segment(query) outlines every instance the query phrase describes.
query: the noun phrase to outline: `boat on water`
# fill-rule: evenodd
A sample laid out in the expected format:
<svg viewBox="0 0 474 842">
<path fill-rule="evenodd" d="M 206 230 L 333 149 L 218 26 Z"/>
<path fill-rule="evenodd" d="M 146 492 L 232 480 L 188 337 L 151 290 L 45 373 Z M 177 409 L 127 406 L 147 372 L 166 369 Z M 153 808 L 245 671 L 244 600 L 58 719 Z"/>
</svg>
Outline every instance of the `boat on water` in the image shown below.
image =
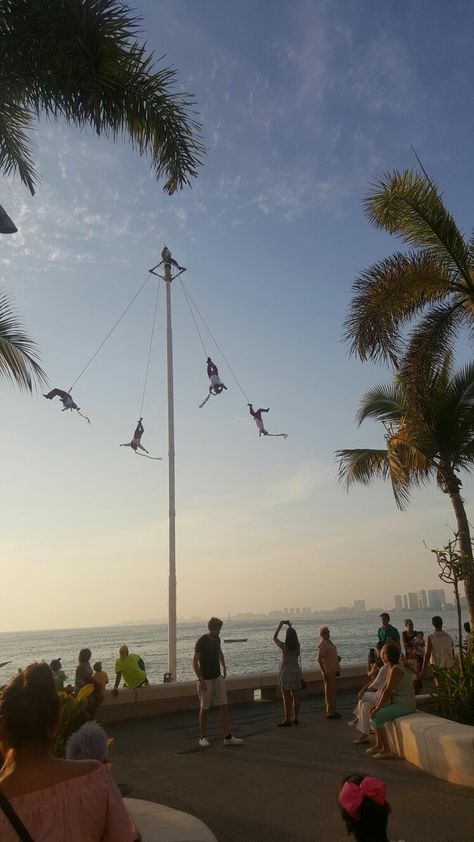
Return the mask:
<svg viewBox="0 0 474 842">
<path fill-rule="evenodd" d="M 224 639 L 224 643 L 238 643 L 247 642 L 248 640 L 248 638 L 226 638 L 228 639 Z"/>
</svg>

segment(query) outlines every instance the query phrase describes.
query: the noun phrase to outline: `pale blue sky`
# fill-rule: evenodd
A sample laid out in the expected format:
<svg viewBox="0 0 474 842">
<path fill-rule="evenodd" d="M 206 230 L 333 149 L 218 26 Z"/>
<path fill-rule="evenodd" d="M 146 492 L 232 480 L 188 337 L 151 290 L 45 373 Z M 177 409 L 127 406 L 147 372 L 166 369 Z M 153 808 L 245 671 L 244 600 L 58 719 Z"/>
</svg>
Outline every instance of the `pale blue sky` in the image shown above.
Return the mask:
<svg viewBox="0 0 474 842">
<path fill-rule="evenodd" d="M 397 512 L 389 486 L 355 489 L 348 496 L 337 484 L 334 451 L 342 447 L 380 444 L 381 434 L 372 424 L 357 431 L 353 421 L 361 393 L 387 377 L 387 371 L 349 359 L 340 337 L 356 273 L 400 245 L 367 224 L 360 205 L 371 181 L 385 171 L 415 164 L 409 144 L 413 143 L 464 231 L 472 226 L 473 134 L 471 99 L 474 9 L 462 2 L 255 2 L 140 2 L 149 46 L 178 68 L 180 84 L 196 94 L 209 153 L 194 187 L 169 199 L 149 174 L 149 164 L 123 143 L 115 144 L 44 121 L 34 134 L 35 158 L 43 180 L 34 199 L 19 182 L 2 180 L 0 200 L 21 230 L 0 240 L 0 274 L 31 334 L 36 338 L 51 385 L 68 388 L 167 245 L 188 268 L 185 281 L 251 400 L 270 409 L 268 429 L 289 432 L 289 439 L 259 439 L 243 398 L 210 341 L 208 347 L 230 390 L 198 410 L 207 389 L 204 356 L 180 289 L 173 289 L 176 391 L 178 614 L 186 615 L 274 609 L 284 605 L 337 606 L 364 597 L 370 605 L 391 606 L 394 593 L 437 585 L 435 565 L 421 543 L 444 544 L 453 521 L 448 500 L 434 488 L 415 495 L 408 513 Z M 3 568 L 2 629 L 76 626 L 164 616 L 167 604 L 167 468 L 116 446 L 132 436 L 140 405 L 154 295 L 150 284 L 73 392 L 92 425 L 37 396 L 30 398 L 2 385 L 2 523 L 0 546 Z M 163 295 L 144 414 L 144 443 L 152 453 L 167 457 Z M 469 511 L 474 485 L 467 479 L 463 485 Z"/>
</svg>

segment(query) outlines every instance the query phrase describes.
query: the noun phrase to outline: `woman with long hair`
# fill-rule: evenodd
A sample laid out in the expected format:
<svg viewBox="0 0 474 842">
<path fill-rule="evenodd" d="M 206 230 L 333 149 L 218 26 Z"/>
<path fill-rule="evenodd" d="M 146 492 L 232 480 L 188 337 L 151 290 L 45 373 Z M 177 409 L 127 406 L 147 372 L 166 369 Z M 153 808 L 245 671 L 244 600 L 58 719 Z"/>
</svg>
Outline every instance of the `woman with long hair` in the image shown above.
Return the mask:
<svg viewBox="0 0 474 842">
<path fill-rule="evenodd" d="M 18 674 L 0 694 L 0 747 L 4 760 L 0 773 L 0 839 L 4 842 L 18 842 L 19 838 L 36 842 L 106 842 L 136 842 L 140 837 L 127 811 L 120 793 L 112 777 L 110 765 L 91 760 L 65 760 L 54 756 L 54 744 L 58 732 L 60 717 L 59 700 L 52 672 L 49 665 L 34 663 Z"/>
<path fill-rule="evenodd" d="M 300 702 L 300 691 L 302 679 L 302 673 L 300 663 L 300 646 L 297 634 L 289 620 L 281 620 L 273 636 L 273 640 L 281 651 L 280 678 L 280 684 L 284 710 L 284 719 L 278 727 L 290 727 L 292 723 L 297 726 Z M 279 632 L 284 625 L 288 626 L 284 642 L 278 639 Z"/>
<path fill-rule="evenodd" d="M 389 669 L 385 685 L 378 697 L 376 703 L 371 709 L 371 725 L 375 729 L 376 743 L 372 748 L 366 750 L 377 759 L 391 758 L 395 756 L 390 751 L 387 732 L 384 725 L 396 718 L 414 713 L 416 709 L 416 701 L 411 674 L 400 661 L 401 653 L 397 645 L 390 642 L 385 648 Z"/>
</svg>

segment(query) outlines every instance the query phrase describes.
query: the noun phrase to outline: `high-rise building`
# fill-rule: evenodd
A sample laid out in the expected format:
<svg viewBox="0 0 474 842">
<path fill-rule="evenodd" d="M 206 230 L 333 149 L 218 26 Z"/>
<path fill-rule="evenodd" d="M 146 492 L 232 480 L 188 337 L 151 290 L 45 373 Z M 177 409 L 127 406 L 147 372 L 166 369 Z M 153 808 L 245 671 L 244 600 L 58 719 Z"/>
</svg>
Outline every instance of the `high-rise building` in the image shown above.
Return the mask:
<svg viewBox="0 0 474 842">
<path fill-rule="evenodd" d="M 418 597 L 417 593 L 409 592 L 408 595 L 408 606 L 410 611 L 414 611 L 418 610 Z"/>
<path fill-rule="evenodd" d="M 396 611 L 401 611 L 403 607 L 402 600 L 402 596 L 400 595 L 395 595 L 394 598 L 394 607 Z"/>
<path fill-rule="evenodd" d="M 353 604 L 353 608 L 354 612 L 358 613 L 362 613 L 366 611 L 366 605 L 365 600 L 354 600 Z"/>
<path fill-rule="evenodd" d="M 433 590 L 429 590 L 428 592 L 429 608 L 433 610 L 442 610 L 446 602 L 444 589 L 437 589 Z"/>
<path fill-rule="evenodd" d="M 421 610 L 427 610 L 428 608 L 428 602 L 426 590 L 420 590 L 417 592 L 418 604 L 418 608 Z"/>
<path fill-rule="evenodd" d="M 403 608 L 404 610 L 408 610 L 408 598 L 406 594 L 404 594 L 403 597 Z"/>
</svg>

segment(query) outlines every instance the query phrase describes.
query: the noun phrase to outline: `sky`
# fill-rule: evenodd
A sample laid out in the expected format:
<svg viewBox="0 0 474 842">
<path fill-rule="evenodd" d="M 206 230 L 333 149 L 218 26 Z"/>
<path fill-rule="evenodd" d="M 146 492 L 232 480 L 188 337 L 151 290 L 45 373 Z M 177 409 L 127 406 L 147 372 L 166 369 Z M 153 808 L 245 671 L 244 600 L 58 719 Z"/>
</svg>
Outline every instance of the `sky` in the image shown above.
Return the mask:
<svg viewBox="0 0 474 842">
<path fill-rule="evenodd" d="M 229 391 L 198 408 L 208 389 L 204 353 L 179 284 L 172 285 L 175 380 L 178 613 L 182 617 L 270 610 L 289 605 L 332 608 L 365 598 L 368 606 L 393 607 L 393 594 L 439 586 L 434 559 L 424 545 L 445 545 L 455 524 L 448 499 L 433 486 L 415 493 L 407 513 L 398 512 L 388 484 L 342 490 L 337 480 L 336 449 L 383 445 L 382 431 L 370 421 L 357 429 L 354 418 L 363 391 L 390 378 L 388 369 L 349 358 L 341 333 L 355 279 L 364 268 L 400 247 L 400 242 L 369 226 L 361 206 L 371 184 L 385 172 L 414 166 L 413 144 L 464 232 L 472 226 L 474 116 L 471 101 L 474 8 L 460 1 L 387 2 L 204 0 L 135 1 L 148 47 L 178 69 L 179 88 L 194 93 L 208 152 L 194 185 L 169 198 L 151 175 L 149 162 L 123 141 L 115 142 L 42 120 L 31 135 L 41 182 L 34 198 L 18 180 L 1 177 L 0 201 L 19 228 L 19 234 L 0 239 L 0 279 L 38 347 L 51 387 L 69 388 L 157 261 L 165 242 L 186 269 L 185 282 L 221 350 L 202 327 L 205 350 L 215 360 Z M 31 397 L 2 382 L 2 459 L 0 555 L 2 572 L 1 630 L 90 626 L 166 616 L 168 577 L 167 425 L 164 296 L 161 290 L 144 409 L 144 446 L 164 462 L 142 460 L 118 444 L 130 440 L 140 411 L 156 288 L 152 279 L 75 387 L 73 395 L 92 425 L 38 394 Z M 289 438 L 259 438 L 245 400 L 271 409 L 265 424 L 271 432 L 288 432 Z M 474 483 L 465 477 L 463 489 L 468 512 L 472 510 Z M 469 353 L 465 337 L 457 347 L 457 360 Z"/>
</svg>

